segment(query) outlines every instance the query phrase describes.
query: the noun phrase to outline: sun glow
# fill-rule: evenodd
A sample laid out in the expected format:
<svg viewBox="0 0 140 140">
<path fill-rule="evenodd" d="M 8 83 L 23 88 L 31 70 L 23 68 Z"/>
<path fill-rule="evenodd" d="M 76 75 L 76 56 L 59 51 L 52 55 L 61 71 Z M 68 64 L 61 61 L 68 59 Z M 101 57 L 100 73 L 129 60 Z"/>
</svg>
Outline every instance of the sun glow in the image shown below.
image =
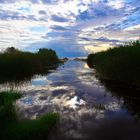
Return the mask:
<svg viewBox="0 0 140 140">
<path fill-rule="evenodd" d="M 107 46 L 109 47 L 102 45 L 101 47 L 97 46 L 91 46 L 93 45 L 89 46 L 84 46 L 85 50 L 89 53 L 94 53 L 107 50 L 108 49 L 112 47 Z"/>
</svg>

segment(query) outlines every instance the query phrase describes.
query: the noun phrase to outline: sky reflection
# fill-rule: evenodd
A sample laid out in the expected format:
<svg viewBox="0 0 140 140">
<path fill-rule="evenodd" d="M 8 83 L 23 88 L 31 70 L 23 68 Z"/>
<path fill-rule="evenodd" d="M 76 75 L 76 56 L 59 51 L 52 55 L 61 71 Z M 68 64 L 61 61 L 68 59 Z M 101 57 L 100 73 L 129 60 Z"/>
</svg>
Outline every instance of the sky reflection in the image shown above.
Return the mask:
<svg viewBox="0 0 140 140">
<path fill-rule="evenodd" d="M 113 97 L 95 77 L 93 74 L 93 70 L 88 68 L 85 64 L 85 62 L 77 61 L 73 60 L 69 60 L 62 66 L 61 66 L 56 70 L 46 76 L 36 76 L 30 82 L 26 83 L 26 86 L 21 86 L 20 90 L 23 91 L 23 97 L 16 102 L 19 107 L 20 113 L 22 117 L 30 118 L 33 119 L 39 116 L 48 112 L 58 112 L 61 117 L 61 130 L 65 135 L 69 135 L 69 134 L 73 137 L 83 137 L 82 133 L 80 132 L 83 126 L 83 119 L 84 119 L 86 127 L 89 123 L 90 126 L 91 120 L 94 120 L 93 124 L 97 123 L 98 121 L 104 119 L 102 118 L 110 117 L 118 115 L 119 116 L 129 116 L 129 114 L 126 110 L 122 108 L 123 101 Z M 69 122 L 70 127 L 66 125 L 66 122 Z"/>
</svg>

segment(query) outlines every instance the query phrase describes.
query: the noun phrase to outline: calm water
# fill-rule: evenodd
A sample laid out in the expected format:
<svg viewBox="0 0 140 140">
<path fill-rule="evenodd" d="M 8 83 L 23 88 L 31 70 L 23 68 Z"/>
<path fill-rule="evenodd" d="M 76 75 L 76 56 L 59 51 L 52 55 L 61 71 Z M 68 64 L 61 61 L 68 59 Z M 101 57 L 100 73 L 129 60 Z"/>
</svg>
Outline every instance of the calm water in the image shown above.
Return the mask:
<svg viewBox="0 0 140 140">
<path fill-rule="evenodd" d="M 50 73 L 46 76 L 34 76 L 30 82 L 23 82 L 17 86 L 12 85 L 8 88 L 14 88 L 23 92 L 23 97 L 17 101 L 17 104 L 21 113 L 20 114 L 21 116 L 33 119 L 45 113 L 54 111 L 59 113 L 61 117 L 60 123 L 57 130 L 54 134 L 50 139 L 68 139 L 95 139 L 99 140 L 104 139 L 113 140 L 117 139 L 121 140 L 134 139 L 140 139 L 139 114 L 140 116 L 140 100 L 137 96 L 134 98 L 120 94 L 122 92 L 123 94 L 131 91 L 126 91 L 112 87 L 109 87 L 110 84 L 103 84 L 95 77 L 94 73 L 94 69 L 88 68 L 86 62 L 72 60 L 66 61 L 66 63 Z M 6 88 L 10 85 L 6 84 L 5 85 L 1 85 L 1 89 Z"/>
</svg>

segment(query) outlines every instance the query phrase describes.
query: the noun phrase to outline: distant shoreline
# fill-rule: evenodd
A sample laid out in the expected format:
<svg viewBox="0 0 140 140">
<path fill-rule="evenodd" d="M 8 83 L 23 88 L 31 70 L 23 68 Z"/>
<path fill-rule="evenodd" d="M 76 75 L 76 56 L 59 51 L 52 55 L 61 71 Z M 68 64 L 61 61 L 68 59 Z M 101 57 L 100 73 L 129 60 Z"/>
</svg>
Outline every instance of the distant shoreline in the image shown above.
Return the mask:
<svg viewBox="0 0 140 140">
<path fill-rule="evenodd" d="M 87 57 L 74 57 L 72 58 L 66 57 L 62 58 L 61 57 L 60 61 L 65 62 L 69 60 L 84 61 L 88 60 L 87 59 Z"/>
</svg>

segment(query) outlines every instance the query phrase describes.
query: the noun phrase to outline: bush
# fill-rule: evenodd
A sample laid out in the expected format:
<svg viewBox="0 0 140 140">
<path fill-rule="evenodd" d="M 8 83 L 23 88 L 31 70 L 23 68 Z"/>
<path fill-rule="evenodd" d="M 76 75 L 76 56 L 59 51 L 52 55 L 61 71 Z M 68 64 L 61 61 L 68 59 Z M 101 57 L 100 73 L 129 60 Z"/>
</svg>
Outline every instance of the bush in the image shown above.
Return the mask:
<svg viewBox="0 0 140 140">
<path fill-rule="evenodd" d="M 20 51 L 12 47 L 11 48 L 7 48 L 5 52 L 1 53 L 0 54 L 0 82 L 10 81 L 14 80 L 15 81 L 17 80 L 22 81 L 27 79 L 31 79 L 31 77 L 35 74 L 43 73 L 47 73 L 50 68 L 55 68 L 58 66 L 59 62 L 59 60 L 55 52 L 55 51 L 47 49 L 40 49 L 37 53 L 25 52 Z"/>
<path fill-rule="evenodd" d="M 89 66 L 93 66 L 93 64 L 100 79 L 110 80 L 119 81 L 123 83 L 125 83 L 131 86 L 136 86 L 140 87 L 140 41 L 133 41 L 135 42 L 130 42 L 118 47 L 110 49 L 106 51 L 97 53 L 93 55 L 89 55 L 87 61 L 89 65 Z"/>
</svg>

